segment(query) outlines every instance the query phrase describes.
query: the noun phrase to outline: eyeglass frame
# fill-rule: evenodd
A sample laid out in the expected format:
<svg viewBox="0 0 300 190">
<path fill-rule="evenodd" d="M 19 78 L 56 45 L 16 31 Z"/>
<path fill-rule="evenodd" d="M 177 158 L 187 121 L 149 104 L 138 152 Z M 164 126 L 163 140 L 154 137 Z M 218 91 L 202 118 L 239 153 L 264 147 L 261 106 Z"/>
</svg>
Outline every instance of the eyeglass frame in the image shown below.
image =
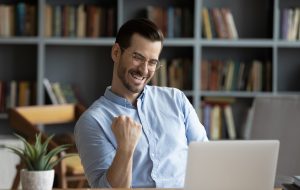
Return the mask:
<svg viewBox="0 0 300 190">
<path fill-rule="evenodd" d="M 131 55 L 132 60 L 133 64 L 137 66 L 139 65 L 147 63 L 147 68 L 152 72 L 154 72 L 163 66 L 160 62 L 159 60 L 155 59 L 148 59 L 144 56 L 141 54 L 137 52 L 131 52 L 127 49 L 120 46 L 119 46 L 122 51 L 130 53 Z M 155 69 L 153 70 L 148 68 L 151 68 L 151 65 L 150 66 L 149 63 L 151 64 L 151 60 L 152 61 L 156 61 L 155 65 Z M 136 65 L 134 60 L 136 60 L 136 62 L 138 62 L 138 65 L 137 64 Z M 139 57 L 136 57 L 137 56 Z"/>
</svg>

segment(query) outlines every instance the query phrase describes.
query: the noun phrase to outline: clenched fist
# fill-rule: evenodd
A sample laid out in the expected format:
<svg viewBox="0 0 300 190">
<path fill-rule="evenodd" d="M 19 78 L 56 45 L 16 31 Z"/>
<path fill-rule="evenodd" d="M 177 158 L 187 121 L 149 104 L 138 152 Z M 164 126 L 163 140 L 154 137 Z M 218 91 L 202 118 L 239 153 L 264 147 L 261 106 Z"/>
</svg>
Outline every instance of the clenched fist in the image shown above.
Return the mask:
<svg viewBox="0 0 300 190">
<path fill-rule="evenodd" d="M 140 124 L 136 122 L 131 118 L 127 116 L 121 115 L 122 116 L 115 117 L 112 123 L 112 130 L 114 134 L 115 135 L 119 150 L 131 153 L 133 153 L 140 137 L 142 128 Z"/>
</svg>

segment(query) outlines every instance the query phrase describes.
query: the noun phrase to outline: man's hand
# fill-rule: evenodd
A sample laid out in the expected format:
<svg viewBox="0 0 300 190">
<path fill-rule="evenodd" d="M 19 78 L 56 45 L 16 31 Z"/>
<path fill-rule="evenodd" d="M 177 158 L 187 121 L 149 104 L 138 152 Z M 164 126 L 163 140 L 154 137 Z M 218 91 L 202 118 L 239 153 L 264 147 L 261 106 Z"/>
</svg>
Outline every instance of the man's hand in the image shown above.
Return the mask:
<svg viewBox="0 0 300 190">
<path fill-rule="evenodd" d="M 134 121 L 134 120 L 127 116 L 122 115 L 122 116 L 115 117 L 112 123 L 112 130 L 116 138 L 118 146 L 118 150 L 122 152 L 131 153 L 133 153 L 140 137 L 141 135 L 141 128 L 142 128 L 140 124 Z"/>
<path fill-rule="evenodd" d="M 140 124 L 134 121 L 134 120 L 127 116 L 122 115 L 122 116 L 115 117 L 112 123 L 112 130 L 115 136 L 118 146 L 114 159 L 110 167 L 107 172 L 107 179 L 110 185 L 115 188 L 130 188 L 132 181 L 132 176 L 133 154 L 135 149 L 141 135 L 141 130 L 142 128 Z"/>
</svg>

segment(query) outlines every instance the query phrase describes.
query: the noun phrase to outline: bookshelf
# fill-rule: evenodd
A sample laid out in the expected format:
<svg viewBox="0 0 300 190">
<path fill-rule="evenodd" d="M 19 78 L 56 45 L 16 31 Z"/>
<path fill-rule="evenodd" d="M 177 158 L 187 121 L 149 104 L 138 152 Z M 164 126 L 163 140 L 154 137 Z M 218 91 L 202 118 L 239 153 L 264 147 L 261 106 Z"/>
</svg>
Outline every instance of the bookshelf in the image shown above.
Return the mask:
<svg viewBox="0 0 300 190">
<path fill-rule="evenodd" d="M 189 58 L 192 62 L 192 87 L 183 90 L 201 116 L 201 106 L 205 97 L 226 97 L 235 98 L 235 102 L 232 106 L 234 115 L 234 121 L 237 127 L 238 138 L 243 119 L 254 98 L 259 96 L 296 95 L 300 95 L 300 84 L 297 79 L 300 69 L 299 56 L 300 40 L 289 41 L 281 39 L 281 14 L 283 9 L 293 7 L 300 7 L 300 3 L 296 0 L 255 0 L 251 1 L 239 0 L 195 0 L 191 1 L 177 0 L 173 1 L 169 0 L 163 1 L 147 0 L 143 1 L 137 0 L 118 0 L 108 1 L 86 0 L 82 1 L 74 0 L 24 0 L 24 2 L 36 5 L 36 36 L 20 36 L 0 37 L 0 68 L 0 81 L 21 80 L 32 81 L 36 83 L 36 103 L 42 105 L 46 103 L 42 79 L 47 78 L 53 82 L 64 82 L 74 84 L 78 87 L 80 96 L 85 105 L 89 105 L 103 93 L 105 89 L 111 82 L 111 76 L 113 65 L 110 56 L 111 46 L 114 42 L 114 36 L 84 37 L 69 36 L 65 37 L 54 36 L 45 36 L 45 13 L 44 8 L 46 4 L 52 6 L 81 5 L 94 5 L 102 7 L 112 7 L 114 11 L 114 26 L 115 31 L 128 19 L 145 15 L 149 6 L 161 8 L 168 12 L 171 7 L 175 8 L 180 7 L 189 9 L 191 17 L 190 21 L 191 29 L 189 36 L 166 38 L 163 51 L 160 57 L 169 60 L 180 58 Z M 210 60 L 217 59 L 224 61 L 230 59 L 249 63 L 256 59 L 260 60 L 264 63 L 268 60 L 272 66 L 271 74 L 271 91 L 229 91 L 219 90 L 215 91 L 201 90 L 201 63 L 204 58 Z M 209 9 L 227 7 L 232 13 L 238 33 L 238 39 L 223 39 L 217 38 L 207 39 L 202 35 L 203 25 L 201 10 L 205 7 Z M 0 133 L 5 133 L 8 129 L 4 129 L 7 124 L 6 114 L 1 114 L 0 121 Z M 17 1 L 0 0 L 0 4 L 17 4 Z"/>
</svg>

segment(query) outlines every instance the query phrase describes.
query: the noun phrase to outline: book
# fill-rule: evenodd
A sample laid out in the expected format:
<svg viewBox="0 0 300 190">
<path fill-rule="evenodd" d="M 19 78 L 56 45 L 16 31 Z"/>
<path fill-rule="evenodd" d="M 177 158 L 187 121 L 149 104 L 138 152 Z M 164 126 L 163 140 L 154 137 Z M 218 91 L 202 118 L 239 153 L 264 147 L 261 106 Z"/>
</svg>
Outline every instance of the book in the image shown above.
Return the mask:
<svg viewBox="0 0 300 190">
<path fill-rule="evenodd" d="M 57 5 L 55 5 L 53 9 L 54 9 L 53 20 L 53 24 L 52 22 L 53 26 L 52 28 L 53 30 L 53 36 L 58 37 L 62 36 L 62 21 L 61 23 L 62 17 L 62 11 L 61 6 Z"/>
<path fill-rule="evenodd" d="M 291 31 L 289 31 L 290 37 L 289 35 L 289 40 L 296 40 L 297 38 L 298 31 L 299 27 L 299 23 L 300 11 L 298 8 L 294 8 L 296 9 L 293 9 L 293 14 L 292 18 Z"/>
<path fill-rule="evenodd" d="M 9 99 L 10 99 L 8 107 L 10 108 L 15 107 L 16 107 L 17 103 L 17 82 L 14 80 L 10 82 L 10 87 L 9 91 L 10 89 L 9 95 L 10 93 Z"/>
<path fill-rule="evenodd" d="M 18 106 L 26 106 L 30 105 L 30 83 L 27 81 L 20 81 L 19 84 L 19 89 L 18 93 L 19 91 L 18 102 Z"/>
<path fill-rule="evenodd" d="M 210 72 L 208 88 L 211 91 L 215 91 L 219 90 L 219 80 L 220 76 L 219 78 L 220 66 L 220 61 L 216 60 L 212 61 L 211 60 L 210 67 Z"/>
<path fill-rule="evenodd" d="M 162 65 L 162 66 L 157 72 L 159 75 L 158 82 L 159 86 L 167 86 L 167 60 L 165 59 L 161 59 L 160 62 Z"/>
<path fill-rule="evenodd" d="M 215 26 L 218 38 L 228 38 L 228 34 L 225 22 L 220 9 L 218 8 L 212 8 L 212 13 Z"/>
<path fill-rule="evenodd" d="M 215 105 L 212 107 L 211 114 L 210 131 L 210 136 L 212 140 L 216 140 L 220 139 L 222 134 L 221 133 L 222 128 L 221 123 L 221 109 L 220 105 Z"/>
<path fill-rule="evenodd" d="M 50 82 L 47 78 L 44 78 L 43 83 L 43 84 L 48 95 L 51 102 L 51 103 L 55 105 L 58 104 L 58 101 L 52 88 L 52 86 Z"/>
<path fill-rule="evenodd" d="M 107 36 L 109 36 L 110 37 L 115 35 L 115 9 L 112 7 L 111 7 L 107 9 L 107 19 L 106 17 L 107 25 Z"/>
<path fill-rule="evenodd" d="M 230 139 L 236 139 L 236 131 L 234 122 L 232 109 L 230 105 L 226 105 L 224 108 L 225 118 L 226 125 L 227 127 L 227 131 Z"/>
<path fill-rule="evenodd" d="M 192 13 L 188 7 L 183 7 L 185 8 L 182 8 L 182 37 L 191 37 L 193 33 L 193 18 Z"/>
<path fill-rule="evenodd" d="M 66 83 L 62 83 L 61 85 L 60 83 L 61 90 L 64 97 L 65 97 L 66 103 L 74 103 L 72 104 L 78 103 L 78 101 L 76 97 L 73 89 L 71 85 Z"/>
<path fill-rule="evenodd" d="M 167 37 L 169 38 L 173 38 L 174 36 L 174 23 L 175 25 L 174 20 L 174 8 L 173 6 L 169 6 L 167 9 Z"/>
<path fill-rule="evenodd" d="M 230 39 L 236 39 L 238 38 L 238 34 L 235 24 L 231 11 L 227 8 L 222 8 L 221 11 L 223 18 L 224 19 L 227 30 L 229 40 Z"/>
<path fill-rule="evenodd" d="M 54 34 L 52 33 L 53 31 L 53 24 L 52 26 L 53 20 L 53 10 L 52 6 L 47 4 L 44 9 L 45 9 L 45 13 L 44 18 L 45 27 L 44 34 L 45 32 L 45 37 L 50 37 Z"/>
<path fill-rule="evenodd" d="M 234 61 L 230 60 L 227 63 L 227 72 L 225 82 L 225 89 L 226 91 L 230 91 L 232 88 L 234 73 L 234 63 L 235 65 Z"/>
<path fill-rule="evenodd" d="M 203 31 L 204 37 L 207 39 L 212 39 L 213 35 L 212 37 L 211 25 L 209 15 L 208 9 L 205 6 L 202 10 L 202 15 L 203 21 L 202 19 Z"/>
<path fill-rule="evenodd" d="M 76 11 L 75 6 L 69 6 L 67 17 L 68 21 L 68 25 L 65 27 L 67 27 L 66 31 L 67 29 L 67 36 L 70 37 L 75 37 L 76 35 Z"/>
<path fill-rule="evenodd" d="M 160 28 L 165 36 L 166 36 L 166 31 L 165 27 L 166 27 L 164 24 L 164 14 L 165 10 L 161 7 L 153 6 L 150 6 L 150 5 L 146 7 L 147 11 L 147 18 L 153 22 L 159 27 L 157 28 Z"/>
<path fill-rule="evenodd" d="M 66 104 L 67 102 L 61 88 L 60 83 L 56 82 L 54 83 L 52 83 L 52 88 L 55 95 L 59 104 Z"/>
<path fill-rule="evenodd" d="M 80 4 L 82 5 L 79 5 L 76 12 L 77 19 L 76 28 L 77 26 L 76 30 L 76 33 L 77 37 L 82 38 L 86 36 L 86 13 L 84 7 L 84 5 Z"/>
<path fill-rule="evenodd" d="M 242 90 L 244 85 L 244 81 L 243 78 L 245 71 L 245 63 L 243 62 L 241 62 L 239 68 L 237 83 L 237 88 L 238 90 Z"/>
<path fill-rule="evenodd" d="M 174 23 L 177 23 L 175 24 L 174 25 L 174 37 L 181 37 L 182 33 L 181 22 L 182 24 L 182 12 L 181 8 L 177 7 L 174 10 Z"/>
<path fill-rule="evenodd" d="M 288 35 L 288 22 L 289 14 L 289 10 L 288 8 L 284 8 L 282 11 L 281 18 L 281 39 L 282 39 L 286 40 Z"/>
<path fill-rule="evenodd" d="M 201 87 L 201 90 L 208 90 L 209 82 L 210 70 L 210 66 L 208 61 L 206 60 L 202 60 L 201 65 L 201 85 L 200 83 Z"/>
<path fill-rule="evenodd" d="M 180 59 L 173 59 L 171 62 L 171 64 L 168 69 L 169 79 L 169 86 L 172 87 L 180 89 L 184 88 L 183 87 L 183 78 L 184 80 L 182 65 L 182 60 Z"/>
</svg>

